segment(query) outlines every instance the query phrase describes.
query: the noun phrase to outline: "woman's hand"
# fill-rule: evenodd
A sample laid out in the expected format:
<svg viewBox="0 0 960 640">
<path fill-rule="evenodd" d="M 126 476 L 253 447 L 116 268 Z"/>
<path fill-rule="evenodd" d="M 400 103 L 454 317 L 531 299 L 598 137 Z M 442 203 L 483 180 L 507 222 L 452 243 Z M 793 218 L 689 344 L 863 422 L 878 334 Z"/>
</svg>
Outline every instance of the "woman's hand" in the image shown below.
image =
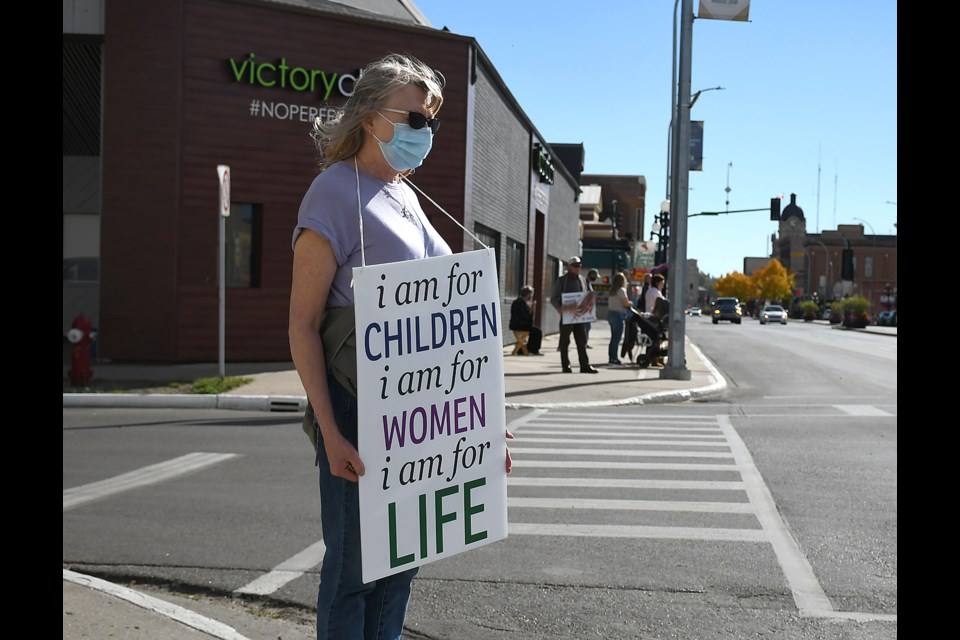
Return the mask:
<svg viewBox="0 0 960 640">
<path fill-rule="evenodd" d="M 358 477 L 365 475 L 365 468 L 355 447 L 336 430 L 329 434 L 321 435 L 332 475 L 354 482 L 358 482 Z"/>
<path fill-rule="evenodd" d="M 510 474 L 512 470 L 512 460 L 510 452 L 508 446 L 506 449 L 506 473 Z M 514 439 L 513 434 L 508 430 L 506 430 L 506 439 Z"/>
</svg>

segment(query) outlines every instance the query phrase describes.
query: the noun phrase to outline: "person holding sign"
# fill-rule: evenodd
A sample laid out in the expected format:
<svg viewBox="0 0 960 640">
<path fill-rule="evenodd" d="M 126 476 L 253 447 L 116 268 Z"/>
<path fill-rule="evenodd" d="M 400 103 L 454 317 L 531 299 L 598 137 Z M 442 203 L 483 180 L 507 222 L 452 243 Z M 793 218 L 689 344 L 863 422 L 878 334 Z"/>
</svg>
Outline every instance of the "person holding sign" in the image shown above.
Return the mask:
<svg viewBox="0 0 960 640">
<path fill-rule="evenodd" d="M 416 567 L 365 584 L 361 577 L 361 546 L 357 480 L 367 471 L 358 453 L 358 406 L 354 391 L 334 371 L 324 352 L 332 340 L 323 319 L 349 311 L 349 331 L 353 330 L 353 267 L 450 255 L 452 250 L 428 221 L 413 190 L 400 180 L 422 164 L 441 125 L 436 115 L 442 104 L 442 77 L 414 57 L 391 54 L 366 66 L 339 118 L 331 122 L 315 121 L 313 134 L 320 156 L 320 172 L 303 197 L 292 241 L 294 252 L 289 318 L 289 338 L 292 357 L 314 413 L 323 536 L 326 549 L 320 574 L 317 607 L 317 639 L 400 638 Z"/>
<path fill-rule="evenodd" d="M 581 271 L 582 262 L 579 256 L 572 256 L 568 262 L 566 273 L 557 280 L 552 290 L 551 303 L 561 316 L 559 347 L 563 373 L 572 373 L 568 352 L 571 332 L 573 334 L 577 349 L 581 373 L 598 373 L 598 370 L 590 365 L 586 347 L 586 332 L 583 324 L 594 320 L 596 316 L 594 303 L 595 297 Z"/>
</svg>

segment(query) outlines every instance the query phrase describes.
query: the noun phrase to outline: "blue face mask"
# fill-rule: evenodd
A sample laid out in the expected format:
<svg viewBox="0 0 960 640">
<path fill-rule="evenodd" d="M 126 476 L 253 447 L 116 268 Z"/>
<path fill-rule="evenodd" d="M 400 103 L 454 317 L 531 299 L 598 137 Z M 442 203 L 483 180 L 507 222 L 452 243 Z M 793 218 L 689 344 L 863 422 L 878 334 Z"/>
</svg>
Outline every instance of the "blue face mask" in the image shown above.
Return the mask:
<svg viewBox="0 0 960 640">
<path fill-rule="evenodd" d="M 377 113 L 394 126 L 394 134 L 390 142 L 385 143 L 374 136 L 377 140 L 385 160 L 394 169 L 399 172 L 412 170 L 420 166 L 432 148 L 433 131 L 429 127 L 425 126 L 420 129 L 414 129 L 405 123 L 395 123 L 378 112 Z"/>
</svg>

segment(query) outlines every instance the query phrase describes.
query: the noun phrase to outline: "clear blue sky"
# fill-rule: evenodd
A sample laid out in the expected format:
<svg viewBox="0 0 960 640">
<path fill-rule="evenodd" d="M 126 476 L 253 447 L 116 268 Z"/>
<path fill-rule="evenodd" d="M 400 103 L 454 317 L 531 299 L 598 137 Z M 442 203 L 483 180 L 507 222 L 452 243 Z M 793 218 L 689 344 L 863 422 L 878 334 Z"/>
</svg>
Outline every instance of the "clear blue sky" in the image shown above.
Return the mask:
<svg viewBox="0 0 960 640">
<path fill-rule="evenodd" d="M 897 2 L 890 0 L 867 2 L 752 0 L 749 23 L 698 19 L 693 25 L 692 92 L 721 85 L 726 90 L 704 92 L 691 110 L 691 119 L 705 121 L 703 172 L 691 172 L 689 213 L 726 210 L 729 172 L 729 210 L 768 207 L 771 196 L 796 194 L 811 232 L 866 220 L 865 233 L 896 235 L 897 198 Z M 666 193 L 667 140 L 670 111 L 674 1 L 666 0 L 482 0 L 413 0 L 433 26 L 475 38 L 540 133 L 553 143 L 584 143 L 586 173 L 642 175 L 647 179 L 646 235 Z M 770 255 L 770 235 L 778 230 L 766 211 L 690 218 L 687 257 L 697 259 L 701 271 L 717 276 L 743 269 L 743 257 Z"/>
</svg>

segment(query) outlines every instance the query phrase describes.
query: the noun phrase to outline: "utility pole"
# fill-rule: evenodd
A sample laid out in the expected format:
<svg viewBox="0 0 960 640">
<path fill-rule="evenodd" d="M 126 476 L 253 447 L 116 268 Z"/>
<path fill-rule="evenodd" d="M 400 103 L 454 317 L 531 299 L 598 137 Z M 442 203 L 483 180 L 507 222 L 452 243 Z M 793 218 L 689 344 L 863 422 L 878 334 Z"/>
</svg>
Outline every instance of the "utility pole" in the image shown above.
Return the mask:
<svg viewBox="0 0 960 640">
<path fill-rule="evenodd" d="M 687 224 L 689 169 L 690 165 L 690 105 L 692 61 L 693 0 L 682 0 L 678 95 L 676 110 L 676 125 L 672 158 L 675 169 L 671 182 L 673 192 L 671 202 L 668 288 L 671 301 L 669 313 L 669 341 L 666 366 L 661 370 L 660 378 L 690 380 L 692 375 L 685 362 L 685 317 L 683 313 L 683 296 L 685 289 L 687 249 Z"/>
</svg>

